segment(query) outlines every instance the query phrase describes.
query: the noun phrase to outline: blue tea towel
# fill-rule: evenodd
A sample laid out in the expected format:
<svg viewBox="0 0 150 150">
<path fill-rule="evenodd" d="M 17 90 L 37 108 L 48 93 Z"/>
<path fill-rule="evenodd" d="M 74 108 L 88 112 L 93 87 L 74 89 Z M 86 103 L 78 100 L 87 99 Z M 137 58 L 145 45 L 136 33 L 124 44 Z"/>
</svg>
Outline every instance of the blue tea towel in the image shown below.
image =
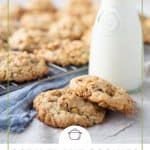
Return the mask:
<svg viewBox="0 0 150 150">
<path fill-rule="evenodd" d="M 40 82 L 40 81 L 16 91 L 0 97 L 0 130 L 4 130 L 9 129 L 10 132 L 15 132 L 20 133 L 18 132 L 23 132 L 32 120 L 35 117 L 36 113 L 33 108 L 32 105 L 34 98 L 40 93 L 47 90 L 60 88 L 66 86 L 70 80 L 71 79 L 76 76 L 80 75 L 87 74 L 87 69 L 85 69 L 78 72 L 69 74 L 69 75 L 62 76 L 56 79 L 50 80 L 51 81 Z"/>
</svg>

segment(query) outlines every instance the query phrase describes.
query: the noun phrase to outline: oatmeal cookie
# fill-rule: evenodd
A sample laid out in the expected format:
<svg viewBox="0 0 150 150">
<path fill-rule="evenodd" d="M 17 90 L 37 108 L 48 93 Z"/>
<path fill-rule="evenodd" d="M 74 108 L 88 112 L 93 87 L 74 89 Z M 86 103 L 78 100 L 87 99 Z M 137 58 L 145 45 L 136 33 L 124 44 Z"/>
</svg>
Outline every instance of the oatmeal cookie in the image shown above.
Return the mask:
<svg viewBox="0 0 150 150">
<path fill-rule="evenodd" d="M 49 40 L 46 32 L 44 32 L 39 30 L 33 29 L 35 30 L 31 29 L 21 28 L 19 29 L 13 33 L 13 34 L 10 38 L 9 40 L 10 48 L 14 50 L 21 50 L 31 52 L 36 49 L 40 49 L 44 43 L 45 45 Z"/>
<path fill-rule="evenodd" d="M 72 17 L 68 15 L 66 16 L 65 16 L 60 19 L 55 23 L 51 26 L 50 27 L 49 31 L 49 35 L 54 38 L 64 39 L 79 40 L 81 37 L 83 33 L 84 29 L 82 24 L 76 17 Z"/>
<path fill-rule="evenodd" d="M 5 48 L 6 46 L 7 44 L 8 46 L 8 39 L 11 35 L 16 29 L 16 27 L 14 23 L 15 22 L 11 22 L 11 24 L 9 24 L 7 20 L 1 20 L 0 23 L 0 48 Z"/>
<path fill-rule="evenodd" d="M 25 10 L 22 6 L 18 5 L 15 5 L 9 4 L 9 19 L 12 20 L 19 20 L 23 14 L 24 14 Z M 7 19 L 8 17 L 8 6 L 5 2 L 4 4 L 0 4 L 0 20 L 3 19 Z M 2 12 L 4 13 L 1 13 Z"/>
<path fill-rule="evenodd" d="M 148 44 L 150 44 L 150 19 L 145 19 L 144 22 L 144 42 Z"/>
<path fill-rule="evenodd" d="M 21 26 L 26 28 L 33 29 L 48 30 L 50 25 L 54 22 L 56 18 L 55 19 L 55 15 L 47 13 L 26 13 L 21 19 Z"/>
<path fill-rule="evenodd" d="M 10 81 L 22 82 L 27 81 L 33 80 L 44 76 L 48 74 L 48 68 L 46 65 L 44 60 L 36 58 L 36 57 L 31 54 L 27 54 L 26 52 L 17 52 L 11 51 L 7 52 L 5 51 L 1 51 L 0 54 L 0 80 L 1 82 Z"/>
<path fill-rule="evenodd" d="M 52 1 L 48 0 L 30 0 L 27 5 L 26 9 L 30 12 L 40 12 L 44 11 L 45 12 L 46 11 L 51 12 L 55 12 L 56 11 L 56 7 L 53 5 Z"/>
<path fill-rule="evenodd" d="M 84 27 L 86 29 L 87 29 L 91 28 L 94 24 L 96 17 L 99 7 L 99 4 L 96 4 L 94 3 L 90 0 L 72 0 L 61 10 L 61 14 L 69 15 L 73 17 L 77 17 L 80 21 Z"/>
<path fill-rule="evenodd" d="M 92 125 L 98 124 L 103 122 L 105 115 L 105 110 L 90 102 L 88 102 L 77 96 L 72 92 L 65 91 L 65 89 L 61 89 L 59 90 L 54 90 L 42 93 L 38 96 L 36 98 L 34 101 L 34 108 L 35 108 L 37 112 L 37 116 L 39 120 L 50 126 L 60 128 L 65 128 L 72 125 L 79 125 L 85 127 L 94 126 Z"/>
<path fill-rule="evenodd" d="M 0 38 L 0 51 L 3 50 L 8 50 L 9 45 L 7 41 L 5 41 Z"/>
<path fill-rule="evenodd" d="M 93 32 L 89 29 L 90 30 L 86 30 L 83 35 L 82 38 L 83 41 L 88 45 L 90 45 L 91 39 L 91 32 Z"/>
<path fill-rule="evenodd" d="M 7 29 L 2 27 L 0 23 L 0 48 L 5 48 L 8 42 L 7 42 L 9 34 L 7 30 Z"/>
<path fill-rule="evenodd" d="M 114 111 L 119 111 L 128 114 L 134 114 L 135 112 L 135 105 L 133 99 L 129 96 L 125 90 L 119 87 L 115 86 L 108 82 L 100 78 L 95 76 L 91 76 L 85 75 L 86 76 L 82 76 L 72 79 L 74 80 L 71 80 L 69 87 L 75 90 L 77 95 L 86 99 L 87 99 L 92 102 L 96 103 L 101 107 L 113 110 Z"/>
<path fill-rule="evenodd" d="M 96 14 L 88 13 L 90 14 L 87 14 L 81 17 L 81 21 L 82 23 L 85 27 L 86 28 L 88 29 L 93 27 L 96 17 Z"/>
<path fill-rule="evenodd" d="M 91 0 L 69 0 L 71 1 L 67 1 L 69 2 L 64 6 L 63 11 L 69 14 L 75 16 L 79 16 L 77 17 L 82 16 L 90 12 L 93 6 L 93 4 Z"/>
<path fill-rule="evenodd" d="M 75 65 L 78 66 L 83 65 L 88 63 L 89 57 L 89 48 L 84 42 L 80 41 L 65 41 L 64 43 L 57 45 L 58 44 L 57 42 L 54 49 L 50 48 L 51 49 L 43 49 L 37 52 L 37 54 L 38 56 L 43 58 L 48 62 L 56 64 L 63 66 Z"/>
<path fill-rule="evenodd" d="M 80 19 L 82 23 L 85 27 L 85 28 L 90 29 L 92 28 L 95 22 L 96 18 L 96 17 L 98 10 L 99 7 L 95 6 L 94 5 L 92 9 L 91 7 L 91 10 L 87 13 L 81 16 Z"/>
</svg>

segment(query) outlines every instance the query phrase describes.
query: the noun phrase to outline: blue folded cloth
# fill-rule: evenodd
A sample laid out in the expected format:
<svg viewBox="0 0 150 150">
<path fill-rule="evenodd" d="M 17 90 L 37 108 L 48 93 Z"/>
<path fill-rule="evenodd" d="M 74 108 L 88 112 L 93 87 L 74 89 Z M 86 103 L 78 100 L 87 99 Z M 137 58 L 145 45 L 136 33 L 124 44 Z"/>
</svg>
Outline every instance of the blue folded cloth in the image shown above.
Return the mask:
<svg viewBox="0 0 150 150">
<path fill-rule="evenodd" d="M 0 99 L 0 130 L 4 130 L 9 129 L 9 132 L 15 132 L 20 133 L 18 132 L 23 132 L 32 120 L 35 117 L 36 113 L 33 108 L 32 105 L 34 98 L 40 93 L 47 90 L 61 88 L 67 85 L 70 80 L 71 79 L 76 76 L 80 75 L 87 74 L 87 69 L 84 69 L 79 72 L 68 74 L 70 75 L 59 77 L 59 78 L 48 81 L 42 82 L 38 82 L 31 85 L 23 88 L 14 92 L 12 92 L 6 95 L 1 96 Z"/>
</svg>

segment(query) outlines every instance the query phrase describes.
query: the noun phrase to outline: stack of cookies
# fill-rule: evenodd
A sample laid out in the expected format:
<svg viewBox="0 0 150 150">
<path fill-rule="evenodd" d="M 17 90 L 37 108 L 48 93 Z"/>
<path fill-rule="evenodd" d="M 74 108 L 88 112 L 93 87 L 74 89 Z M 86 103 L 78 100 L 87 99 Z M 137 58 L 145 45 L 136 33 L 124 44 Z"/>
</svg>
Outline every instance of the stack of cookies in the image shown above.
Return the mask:
<svg viewBox="0 0 150 150">
<path fill-rule="evenodd" d="M 1 10 L 0 19 L 1 22 L 0 27 L 0 67 L 0 81 L 2 82 L 7 80 L 12 81 L 19 82 L 23 82 L 33 80 L 44 76 L 48 74 L 48 68 L 47 64 L 50 63 L 56 64 L 62 66 L 68 66 L 72 65 L 76 66 L 80 66 L 88 64 L 89 58 L 89 50 L 91 29 L 95 19 L 98 8 L 91 0 L 70 0 L 60 9 L 56 8 L 53 3 L 49 0 L 29 0 L 25 6 L 11 4 L 9 12 L 9 22 L 8 19 L 8 9 L 6 4 L 0 4 L 0 12 Z M 26 68 L 28 63 L 28 69 Z M 41 69 L 38 69 L 39 65 Z M 34 69 L 33 66 L 37 66 Z"/>
<path fill-rule="evenodd" d="M 33 105 L 37 112 L 37 116 L 39 120 L 50 126 L 58 128 L 65 128 L 72 125 L 79 125 L 85 127 L 89 127 L 98 124 L 102 123 L 105 119 L 107 110 L 115 111 L 124 113 L 128 115 L 135 115 L 135 103 L 125 90 L 119 87 L 115 86 L 108 82 L 98 77 L 85 75 L 81 76 L 75 78 L 71 80 L 69 86 L 63 89 L 52 90 L 42 93 L 35 98 Z"/>
</svg>

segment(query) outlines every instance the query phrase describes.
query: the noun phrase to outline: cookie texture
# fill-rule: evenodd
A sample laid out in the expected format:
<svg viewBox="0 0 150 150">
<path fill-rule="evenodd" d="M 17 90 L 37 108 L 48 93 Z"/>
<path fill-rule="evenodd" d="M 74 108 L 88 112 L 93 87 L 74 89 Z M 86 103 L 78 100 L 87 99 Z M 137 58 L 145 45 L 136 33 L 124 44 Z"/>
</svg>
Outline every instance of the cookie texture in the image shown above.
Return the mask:
<svg viewBox="0 0 150 150">
<path fill-rule="evenodd" d="M 0 54 L 0 81 L 3 82 L 8 81 L 12 81 L 21 82 L 28 81 L 40 78 L 48 74 L 48 68 L 46 65 L 44 60 L 38 59 L 34 56 L 32 54 L 28 54 L 25 52 L 15 52 L 11 51 L 7 52 L 5 51 L 1 51 Z"/>
<path fill-rule="evenodd" d="M 88 45 L 90 45 L 91 40 L 91 36 L 92 32 L 89 28 L 89 30 L 86 30 L 83 35 L 81 39 Z"/>
<path fill-rule="evenodd" d="M 79 125 L 85 127 L 94 126 L 92 125 L 98 124 L 103 122 L 105 115 L 105 110 L 90 102 L 88 102 L 77 96 L 76 96 L 74 92 L 69 90 L 61 89 L 59 90 L 54 90 L 43 93 L 42 92 L 39 96 L 38 95 L 34 101 L 34 108 L 36 109 L 39 120 L 50 126 L 60 128 L 65 128 L 72 125 Z"/>
<path fill-rule="evenodd" d="M 64 39 L 79 40 L 83 33 L 84 29 L 82 24 L 76 17 L 72 17 L 68 15 L 67 15 L 65 16 L 64 16 L 61 18 L 55 23 L 51 26 L 50 27 L 49 31 L 49 35 L 54 38 Z"/>
<path fill-rule="evenodd" d="M 52 1 L 48 0 L 41 0 L 43 1 L 39 0 L 30 0 L 27 4 L 26 8 L 28 12 L 45 12 L 46 11 L 51 12 L 55 12 L 56 11 L 56 7 L 53 5 Z"/>
<path fill-rule="evenodd" d="M 64 6 L 63 10 L 67 13 L 74 16 L 78 16 L 78 17 L 86 14 L 90 12 L 93 6 L 93 4 L 91 0 L 72 0 L 68 1 L 68 3 Z"/>
<path fill-rule="evenodd" d="M 95 21 L 97 12 L 98 12 L 99 5 L 98 3 L 94 3 L 90 0 L 69 0 L 68 2 L 63 8 L 61 12 L 61 14 L 69 15 L 74 18 L 76 17 L 81 22 L 84 27 L 84 29 L 88 29 L 92 27 Z"/>
<path fill-rule="evenodd" d="M 119 87 L 115 86 L 108 82 L 96 76 L 92 76 L 84 75 L 86 76 L 82 76 L 72 79 L 70 82 L 70 83 L 69 87 L 75 90 L 76 94 L 81 97 L 87 99 L 92 102 L 96 103 L 101 107 L 109 109 L 115 111 L 119 111 L 128 114 L 134 114 L 135 112 L 135 104 L 133 100 L 128 94 L 125 90 Z"/>
<path fill-rule="evenodd" d="M 8 39 L 11 35 L 16 29 L 16 23 L 12 21 L 11 22 L 11 26 L 8 21 L 9 20 L 3 19 L 1 20 L 0 21 L 0 48 L 6 48 L 8 44 Z"/>
<path fill-rule="evenodd" d="M 6 48 L 8 43 L 7 40 L 8 42 L 8 38 L 9 34 L 5 26 L 2 26 L 0 23 L 0 49 Z"/>
<path fill-rule="evenodd" d="M 19 29 L 13 33 L 9 40 L 10 48 L 16 50 L 20 50 L 24 51 L 33 52 L 33 50 L 38 49 L 39 49 L 43 46 L 42 45 L 47 43 L 48 42 L 48 38 L 46 33 L 39 30 L 33 29 L 21 28 Z"/>
<path fill-rule="evenodd" d="M 38 56 L 44 58 L 47 62 L 57 64 L 63 66 L 67 66 L 72 65 L 79 66 L 84 65 L 88 63 L 89 55 L 89 48 L 84 42 L 80 41 L 66 41 L 60 44 L 56 43 L 55 43 L 56 45 L 53 44 L 53 46 L 55 46 L 53 50 L 52 47 L 52 46 L 46 49 L 41 50 L 37 52 L 36 52 Z"/>
<path fill-rule="evenodd" d="M 97 5 L 92 5 L 90 10 L 85 14 L 80 16 L 79 18 L 84 26 L 86 30 L 87 29 L 92 29 L 93 26 L 95 22 L 97 13 L 98 13 L 99 7 L 98 8 L 99 4 L 98 3 L 98 7 Z"/>
<path fill-rule="evenodd" d="M 0 6 L 0 20 L 4 20 L 2 19 L 8 20 L 7 17 L 8 19 L 8 12 L 9 14 L 9 20 L 12 20 L 10 21 L 14 20 L 12 21 L 16 20 L 16 21 L 20 19 L 23 14 L 24 14 L 25 10 L 22 6 L 18 5 L 15 5 L 11 3 L 9 3 L 9 13 L 8 11 L 8 7 L 7 3 L 1 3 Z"/>
<path fill-rule="evenodd" d="M 39 12 L 41 13 L 37 13 L 38 12 L 34 13 L 27 13 L 24 15 L 22 17 L 20 23 L 21 21 L 21 26 L 26 28 L 33 29 L 48 30 L 50 26 L 55 20 L 56 18 L 54 14 L 46 13 L 45 12 L 43 13 Z"/>
</svg>

